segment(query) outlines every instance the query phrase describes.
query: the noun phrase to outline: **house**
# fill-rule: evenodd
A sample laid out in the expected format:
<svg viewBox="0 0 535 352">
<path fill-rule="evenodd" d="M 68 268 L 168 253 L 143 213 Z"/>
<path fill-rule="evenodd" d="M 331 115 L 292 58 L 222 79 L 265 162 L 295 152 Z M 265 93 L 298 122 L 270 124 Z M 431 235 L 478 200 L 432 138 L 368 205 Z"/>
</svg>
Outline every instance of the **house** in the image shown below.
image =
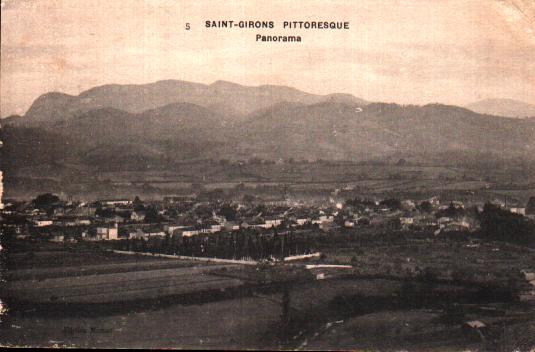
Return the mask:
<svg viewBox="0 0 535 352">
<path fill-rule="evenodd" d="M 33 222 L 36 227 L 43 227 L 50 226 L 54 223 L 53 222 L 52 220 L 34 220 L 34 222 Z"/>
<path fill-rule="evenodd" d="M 317 224 L 321 225 L 322 223 L 326 223 L 330 222 L 331 224 L 334 220 L 334 216 L 320 215 L 318 219 L 312 221 L 313 224 Z"/>
<path fill-rule="evenodd" d="M 332 221 L 323 221 L 319 223 L 319 229 L 323 231 L 328 231 L 334 227 L 334 225 Z"/>
<path fill-rule="evenodd" d="M 456 221 L 445 224 L 440 227 L 442 227 L 444 231 L 466 231 L 470 230 L 471 226 L 468 222 L 463 220 L 464 221 Z"/>
<path fill-rule="evenodd" d="M 274 200 L 267 200 L 263 203 L 267 206 L 288 206 L 289 204 L 289 200 L 285 199 L 278 199 Z"/>
<path fill-rule="evenodd" d="M 25 239 L 30 237 L 30 236 L 25 229 L 20 226 L 10 226 L 14 228 L 14 230 L 17 239 Z"/>
<path fill-rule="evenodd" d="M 140 222 L 144 220 L 146 215 L 147 214 L 143 211 L 133 211 L 131 215 L 131 220 L 138 222 Z"/>
<path fill-rule="evenodd" d="M 184 195 L 166 196 L 164 197 L 163 202 L 166 204 L 174 204 L 179 203 L 192 202 L 196 199 L 196 195 L 192 194 L 194 195 Z"/>
<path fill-rule="evenodd" d="M 124 217 L 116 214 L 111 217 L 108 217 L 103 220 L 107 223 L 124 223 L 125 221 Z"/>
<path fill-rule="evenodd" d="M 399 218 L 400 222 L 400 223 L 402 226 L 406 226 L 413 225 L 414 223 L 414 218 L 409 216 L 404 216 Z"/>
<path fill-rule="evenodd" d="M 64 219 L 61 221 L 53 222 L 56 224 L 62 226 L 75 226 L 79 225 L 77 219 L 69 218 L 71 219 Z"/>
<path fill-rule="evenodd" d="M 214 224 L 210 226 L 210 232 L 213 233 L 219 232 L 221 231 L 223 227 L 221 225 L 217 224 Z"/>
<path fill-rule="evenodd" d="M 43 210 L 38 209 L 34 209 L 30 211 L 29 211 L 28 215 L 33 216 L 45 216 L 47 213 Z"/>
<path fill-rule="evenodd" d="M 453 221 L 453 219 L 449 217 L 442 217 L 438 219 L 437 222 L 440 225 L 444 225 L 449 223 Z"/>
<path fill-rule="evenodd" d="M 182 231 L 182 237 L 191 237 L 199 234 L 200 232 L 200 231 L 192 229 L 190 230 L 186 230 Z"/>
<path fill-rule="evenodd" d="M 227 221 L 223 226 L 223 228 L 227 231 L 238 231 L 240 228 L 239 224 L 235 223 L 236 222 L 231 222 Z"/>
<path fill-rule="evenodd" d="M 147 237 L 162 237 L 162 238 L 166 236 L 166 233 L 164 231 L 156 230 L 150 230 L 146 232 Z"/>
<path fill-rule="evenodd" d="M 520 292 L 519 297 L 520 301 L 522 302 L 535 303 L 535 289 L 533 290 L 525 290 Z M 533 283 L 534 287 L 535 285 L 535 280 Z"/>
<path fill-rule="evenodd" d="M 325 278 L 325 273 L 317 273 L 316 276 L 316 280 L 324 280 Z"/>
<path fill-rule="evenodd" d="M 479 320 L 472 320 L 464 323 L 463 328 L 468 329 L 478 329 L 478 330 L 486 328 L 487 326 L 486 324 Z"/>
<path fill-rule="evenodd" d="M 117 240 L 118 238 L 118 226 L 116 223 L 114 227 L 97 227 L 96 231 L 97 233 L 97 239 L 104 240 Z"/>
<path fill-rule="evenodd" d="M 302 226 L 306 224 L 311 221 L 310 218 L 300 218 L 296 219 L 296 221 L 297 225 Z"/>
<path fill-rule="evenodd" d="M 66 211 L 65 208 L 61 207 L 56 207 L 58 208 L 54 208 L 53 213 L 54 216 L 60 216 L 65 215 Z"/>
<path fill-rule="evenodd" d="M 256 229 L 265 228 L 265 221 L 264 221 L 260 219 L 250 219 L 241 223 L 240 227 L 245 228 L 243 229 L 251 228 Z"/>
<path fill-rule="evenodd" d="M 158 237 L 162 238 L 166 236 L 166 232 L 163 231 L 158 228 L 152 228 L 142 229 L 138 228 L 135 232 L 131 232 L 128 234 L 128 238 L 131 239 L 140 239 L 147 240 L 152 237 Z"/>
<path fill-rule="evenodd" d="M 348 228 L 352 228 L 356 225 L 355 224 L 353 221 L 346 220 L 344 223 L 344 227 Z"/>
<path fill-rule="evenodd" d="M 55 233 L 57 234 L 52 234 L 49 240 L 52 242 L 63 242 L 64 240 L 64 235 L 59 233 Z"/>
<path fill-rule="evenodd" d="M 370 219 L 369 220 L 369 225 L 374 226 L 386 226 L 388 223 L 388 219 L 382 216 L 375 216 Z"/>
<path fill-rule="evenodd" d="M 78 218 L 75 220 L 75 224 L 78 225 L 89 225 L 91 224 L 91 220 L 90 219 Z"/>
<path fill-rule="evenodd" d="M 138 229 L 134 232 L 130 232 L 128 236 L 129 239 L 140 239 L 147 240 L 148 238 L 148 237 L 145 232 L 144 232 L 140 229 Z"/>
<path fill-rule="evenodd" d="M 164 227 L 164 231 L 170 234 L 172 234 L 176 231 L 174 230 L 179 230 L 187 228 L 187 226 L 179 225 L 165 225 Z"/>
<path fill-rule="evenodd" d="M 403 209 L 408 210 L 414 210 L 416 208 L 416 204 L 411 200 L 403 200 L 401 203 Z"/>
<path fill-rule="evenodd" d="M 512 213 L 513 213 L 525 216 L 526 214 L 526 208 L 514 207 L 513 207 L 508 210 Z"/>
<path fill-rule="evenodd" d="M 450 205 L 451 207 L 451 205 L 456 209 L 464 209 L 465 207 L 463 202 L 459 201 L 452 201 Z"/>
<path fill-rule="evenodd" d="M 99 237 L 91 235 L 92 234 L 88 231 L 83 231 L 81 234 L 81 239 L 84 241 L 99 241 L 100 239 Z"/>
<path fill-rule="evenodd" d="M 521 272 L 524 276 L 526 281 L 531 281 L 535 280 L 535 271 L 532 271 L 524 269 L 525 270 L 521 270 Z"/>
<path fill-rule="evenodd" d="M 119 199 L 115 200 L 103 200 L 100 202 L 104 205 L 110 206 L 125 205 L 130 205 L 133 203 L 132 200 L 124 199 Z"/>
<path fill-rule="evenodd" d="M 200 234 L 201 232 L 197 229 L 191 226 L 185 227 L 187 226 L 182 226 L 179 228 L 175 229 L 172 233 L 173 237 L 191 237 Z"/>
<path fill-rule="evenodd" d="M 427 201 L 434 207 L 436 207 L 440 205 L 440 202 L 439 197 L 435 196 L 433 197 L 428 199 Z"/>
<path fill-rule="evenodd" d="M 72 215 L 79 216 L 94 216 L 96 211 L 96 207 L 92 207 L 84 205 L 81 205 L 75 209 L 71 212 Z"/>
<path fill-rule="evenodd" d="M 279 226 L 282 222 L 282 220 L 278 219 L 266 219 L 264 228 L 270 228 Z"/>
<path fill-rule="evenodd" d="M 365 226 L 370 225 L 370 219 L 367 217 L 358 217 L 360 218 L 356 219 L 356 223 L 359 225 L 363 225 Z"/>
</svg>

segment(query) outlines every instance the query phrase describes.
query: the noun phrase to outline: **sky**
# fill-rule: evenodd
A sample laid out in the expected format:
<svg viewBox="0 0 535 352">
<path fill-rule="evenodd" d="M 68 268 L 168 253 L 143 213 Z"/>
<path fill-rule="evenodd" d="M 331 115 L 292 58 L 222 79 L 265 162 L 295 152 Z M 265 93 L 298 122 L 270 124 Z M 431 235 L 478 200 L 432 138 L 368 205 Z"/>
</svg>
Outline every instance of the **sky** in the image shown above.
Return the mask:
<svg viewBox="0 0 535 352">
<path fill-rule="evenodd" d="M 168 79 L 176 79 L 210 84 L 218 79 L 248 85 L 274 84 L 291 86 L 315 94 L 348 93 L 367 100 L 413 104 L 440 103 L 462 105 L 486 98 L 509 98 L 535 104 L 535 2 L 531 0 L 439 0 L 269 1 L 250 1 L 80 0 L 2 0 L 0 82 L 0 117 L 24 113 L 38 96 L 49 91 L 58 91 L 75 95 L 94 86 L 113 83 L 139 84 Z M 350 30 L 283 30 L 280 25 L 282 20 L 350 21 Z M 209 29 L 204 27 L 205 20 L 274 20 L 276 29 Z M 301 43 L 263 43 L 254 41 L 256 34 L 273 35 L 301 35 Z M 185 30 L 186 23 L 190 23 L 191 29 Z"/>
</svg>

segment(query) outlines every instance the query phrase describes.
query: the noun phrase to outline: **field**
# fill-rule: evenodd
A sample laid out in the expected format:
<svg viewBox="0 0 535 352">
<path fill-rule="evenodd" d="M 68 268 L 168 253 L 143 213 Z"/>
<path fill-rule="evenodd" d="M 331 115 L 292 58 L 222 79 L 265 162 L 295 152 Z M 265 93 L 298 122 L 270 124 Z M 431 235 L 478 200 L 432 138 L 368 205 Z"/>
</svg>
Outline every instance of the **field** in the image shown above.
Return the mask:
<svg viewBox="0 0 535 352">
<path fill-rule="evenodd" d="M 162 348 L 179 346 L 192 348 L 225 346 L 236 348 L 258 345 L 270 328 L 280 318 L 276 303 L 260 298 L 245 295 L 240 289 L 244 283 L 240 279 L 216 273 L 241 272 L 241 267 L 234 265 L 218 265 L 188 261 L 113 254 L 98 248 L 80 248 L 49 243 L 35 244 L 31 256 L 27 255 L 28 243 L 20 243 L 8 254 L 11 267 L 24 267 L 20 270 L 12 269 L 7 272 L 7 282 L 2 288 L 2 298 L 5 311 L 0 317 L 2 332 L 1 345 L 26 346 L 129 347 Z M 80 266 L 80 261 L 91 263 Z"/>
<path fill-rule="evenodd" d="M 114 268 L 116 264 L 123 263 L 132 263 L 152 261 L 155 259 L 142 256 L 131 257 L 116 254 L 104 250 L 97 245 L 89 245 L 84 243 L 72 244 L 63 244 L 59 245 L 54 243 L 41 241 L 37 242 L 33 241 L 18 241 L 9 249 L 4 263 L 8 269 L 13 270 L 51 268 L 59 269 L 87 265 L 109 264 Z"/>
<path fill-rule="evenodd" d="M 426 271 L 443 280 L 455 280 L 493 284 L 505 286 L 510 285 L 512 281 L 522 280 L 521 270 L 533 270 L 535 266 L 535 250 L 531 248 L 500 242 L 467 237 L 466 235 L 453 233 L 436 236 L 404 232 L 392 233 L 388 235 L 378 236 L 373 234 L 361 235 L 359 230 L 342 229 L 330 237 L 328 241 L 322 244 L 321 251 L 327 255 L 328 261 L 338 264 L 354 264 L 356 273 L 362 275 L 378 275 L 385 274 L 400 277 L 412 276 Z"/>
<path fill-rule="evenodd" d="M 295 349 L 356 349 L 387 350 L 400 347 L 410 351 L 493 350 L 511 350 L 516 346 L 535 346 L 535 342 L 526 338 L 535 331 L 534 307 L 519 302 L 508 287 L 521 281 L 519 270 L 535 262 L 535 254 L 528 249 L 494 242 L 480 243 L 472 239 L 393 234 L 372 237 L 354 232 L 341 231 L 321 236 L 317 241 L 326 257 L 304 263 L 251 266 L 208 264 L 181 260 L 111 254 L 96 245 L 93 249 L 87 244 L 64 245 L 48 243 L 36 246 L 28 258 L 28 243 L 21 242 L 11 254 L 10 264 L 21 269 L 8 271 L 6 290 L 2 294 L 7 311 L 1 318 L 2 336 L 0 344 L 14 346 L 118 347 L 147 348 L 218 348 L 244 349 L 257 347 Z M 484 340 L 463 328 L 463 322 L 480 320 L 486 324 Z M 352 269 L 303 269 L 305 264 L 350 264 Z M 67 260 L 68 256 L 81 257 L 91 264 L 83 265 L 76 259 Z"/>
<path fill-rule="evenodd" d="M 224 290 L 244 285 L 240 280 L 206 274 L 212 267 L 201 268 L 197 267 L 190 268 L 150 269 L 141 271 L 131 270 L 127 272 L 110 274 L 100 274 L 87 276 L 83 275 L 74 275 L 65 277 L 36 280 L 14 280 L 8 283 L 7 299 L 13 297 L 21 301 L 39 304 L 52 303 L 106 303 L 147 299 L 156 299 L 160 297 L 188 294 L 214 290 Z M 80 272 L 86 268 L 79 268 Z"/>
<path fill-rule="evenodd" d="M 509 196 L 511 201 L 525 205 L 529 196 L 535 194 L 535 175 L 532 170 L 519 167 L 503 168 L 472 168 L 464 166 L 416 165 L 398 165 L 394 164 L 376 165 L 362 164 L 351 162 L 304 162 L 261 164 L 225 164 L 203 161 L 193 161 L 176 164 L 173 168 L 124 171 L 101 170 L 95 175 L 92 170 L 80 170 L 75 179 L 67 168 L 63 177 L 71 177 L 67 182 L 61 182 L 61 174 L 55 180 L 49 179 L 45 180 L 39 175 L 28 174 L 22 168 L 16 178 L 5 177 L 6 198 L 31 198 L 40 193 L 49 192 L 58 192 L 78 198 L 89 199 L 107 198 L 111 197 L 132 198 L 138 195 L 148 199 L 160 199 L 164 196 L 174 194 L 188 194 L 199 191 L 191 184 L 202 184 L 205 190 L 221 189 L 231 191 L 241 184 L 245 187 L 242 191 L 246 193 L 282 197 L 286 189 L 287 195 L 302 198 L 308 195 L 326 195 L 336 188 L 352 187 L 354 194 L 369 196 L 379 196 L 406 195 L 418 198 L 440 195 L 447 199 L 465 196 L 467 191 L 476 191 L 469 199 L 482 201 Z"/>
<path fill-rule="evenodd" d="M 71 310 L 59 315 L 43 317 L 27 314 L 12 316 L 2 319 L 2 345 L 15 346 L 52 346 L 100 348 L 173 348 L 215 348 L 223 346 L 227 348 L 237 349 L 263 345 L 267 348 L 277 348 L 276 342 L 264 337 L 271 325 L 279 321 L 279 310 L 276 303 L 253 297 L 246 297 L 232 300 L 209 302 L 202 304 L 176 304 L 146 309 L 114 312 L 110 309 L 107 313 L 89 316 L 81 316 Z M 254 317 L 245 313 L 254 312 Z"/>
</svg>

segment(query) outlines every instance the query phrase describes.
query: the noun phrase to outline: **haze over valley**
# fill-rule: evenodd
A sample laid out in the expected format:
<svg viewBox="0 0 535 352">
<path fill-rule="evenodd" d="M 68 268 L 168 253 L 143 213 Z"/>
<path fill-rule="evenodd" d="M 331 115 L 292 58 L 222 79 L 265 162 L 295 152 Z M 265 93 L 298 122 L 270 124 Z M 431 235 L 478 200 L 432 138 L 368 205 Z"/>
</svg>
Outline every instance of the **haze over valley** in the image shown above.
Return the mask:
<svg viewBox="0 0 535 352">
<path fill-rule="evenodd" d="M 91 183 L 91 175 L 106 173 L 167 172 L 181 175 L 184 163 L 206 164 L 204 175 L 214 172 L 213 181 L 243 181 L 234 173 L 250 161 L 258 164 L 290 161 L 312 163 L 320 161 L 400 165 L 454 166 L 485 169 L 503 165 L 511 166 L 506 173 L 526 175 L 522 182 L 528 182 L 533 172 L 535 149 L 535 118 L 520 119 L 483 115 L 462 107 L 434 104 L 419 106 L 370 102 L 347 94 L 313 95 L 285 86 L 264 86 L 252 87 L 221 81 L 208 85 L 182 81 L 168 80 L 144 85 L 107 85 L 93 88 L 74 96 L 56 92 L 46 93 L 37 98 L 23 117 L 13 116 L 3 120 L 2 137 L 3 142 L 2 155 L 5 182 L 9 195 L 16 195 L 18 187 L 43 178 L 60 184 L 66 179 L 76 183 Z M 279 177 L 262 175 L 249 170 L 250 179 L 280 181 Z M 239 163 L 216 172 L 213 168 L 221 162 Z M 325 181 L 337 181 L 317 175 L 314 179 Z M 272 167 L 274 174 L 281 176 L 277 165 Z M 201 175 L 192 175 L 185 182 Z M 294 175 L 297 183 L 301 176 Z"/>
</svg>

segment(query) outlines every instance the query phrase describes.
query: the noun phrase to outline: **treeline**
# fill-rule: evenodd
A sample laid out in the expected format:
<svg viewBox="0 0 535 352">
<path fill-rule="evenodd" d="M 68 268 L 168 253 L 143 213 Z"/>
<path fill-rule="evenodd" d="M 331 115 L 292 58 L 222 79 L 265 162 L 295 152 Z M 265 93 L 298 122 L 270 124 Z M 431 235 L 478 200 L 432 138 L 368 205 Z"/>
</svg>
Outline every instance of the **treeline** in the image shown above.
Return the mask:
<svg viewBox="0 0 535 352">
<path fill-rule="evenodd" d="M 510 242 L 518 244 L 526 245 L 535 243 L 535 224 L 527 220 L 524 216 L 510 212 L 492 204 L 486 203 L 483 210 L 479 215 L 479 219 L 481 224 L 481 236 L 495 240 Z"/>
<path fill-rule="evenodd" d="M 261 260 L 271 258 L 276 258 L 280 259 L 288 256 L 313 253 L 313 249 L 309 240 L 304 236 L 298 235 L 290 231 L 280 234 L 276 230 L 272 233 L 263 234 L 253 231 L 240 231 L 240 232 L 199 235 L 188 237 L 175 236 L 153 237 L 147 240 L 139 239 L 128 239 L 118 243 L 118 249 L 139 252 L 144 252 L 177 255 L 229 259 L 246 259 Z"/>
</svg>

